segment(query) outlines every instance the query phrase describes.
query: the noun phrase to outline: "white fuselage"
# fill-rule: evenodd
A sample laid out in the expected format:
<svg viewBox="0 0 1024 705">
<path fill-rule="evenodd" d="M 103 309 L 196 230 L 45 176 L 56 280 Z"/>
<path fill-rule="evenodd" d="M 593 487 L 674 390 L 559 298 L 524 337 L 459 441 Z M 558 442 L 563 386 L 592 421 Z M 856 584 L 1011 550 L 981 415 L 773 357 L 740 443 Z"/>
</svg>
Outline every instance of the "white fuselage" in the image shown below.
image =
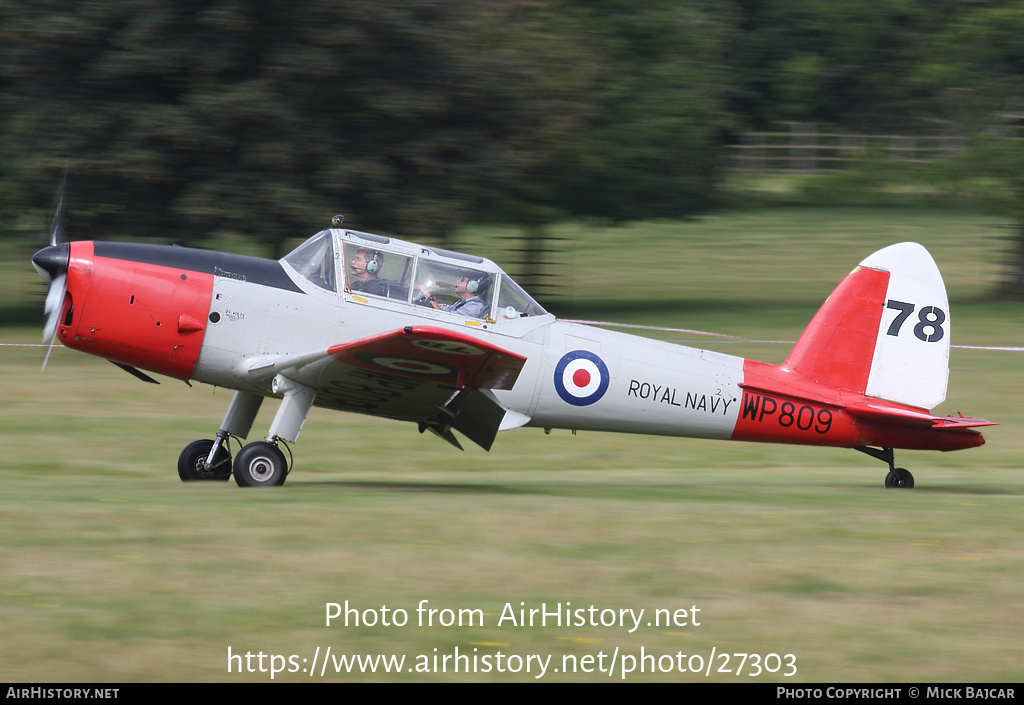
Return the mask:
<svg viewBox="0 0 1024 705">
<path fill-rule="evenodd" d="M 671 344 L 589 326 L 556 321 L 552 315 L 492 322 L 464 319 L 450 313 L 388 299 L 322 289 L 293 276 L 302 293 L 290 292 L 241 280 L 226 274 L 215 278 L 210 312 L 217 321 L 207 326 L 202 352 L 193 377 L 198 381 L 270 395 L 270 390 L 247 372 L 263 358 L 297 355 L 412 325 L 430 325 L 467 334 L 528 358 L 513 390 L 493 392 L 502 405 L 524 417 L 520 423 L 541 427 L 722 438 L 731 436 L 740 407 L 743 360 L 733 356 Z M 575 351 L 586 351 L 603 365 L 584 357 L 575 375 L 556 372 L 564 356 Z M 301 369 L 301 381 L 315 388 L 321 367 L 313 365 Z M 587 381 L 594 390 L 590 392 L 580 382 Z"/>
</svg>

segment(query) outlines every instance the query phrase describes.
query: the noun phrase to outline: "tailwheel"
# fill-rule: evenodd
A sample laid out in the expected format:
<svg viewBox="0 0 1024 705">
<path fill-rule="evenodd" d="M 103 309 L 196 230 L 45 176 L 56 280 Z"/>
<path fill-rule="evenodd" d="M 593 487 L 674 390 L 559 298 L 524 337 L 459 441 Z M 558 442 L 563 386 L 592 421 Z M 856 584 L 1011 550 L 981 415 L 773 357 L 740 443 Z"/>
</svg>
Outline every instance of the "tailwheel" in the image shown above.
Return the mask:
<svg viewBox="0 0 1024 705">
<path fill-rule="evenodd" d="M 912 489 L 914 486 L 914 479 L 911 473 L 907 469 L 895 467 L 894 450 L 891 448 L 883 448 L 879 449 L 867 446 L 854 447 L 857 450 L 887 463 L 889 467 L 889 471 L 885 479 L 885 488 L 893 488 Z"/>
<path fill-rule="evenodd" d="M 912 489 L 914 486 L 914 479 L 911 473 L 907 470 L 903 468 L 895 468 L 887 474 L 884 485 L 888 488 L 899 488 Z"/>
<path fill-rule="evenodd" d="M 207 466 L 207 461 L 214 444 L 214 440 L 198 440 L 186 446 L 179 457 L 178 464 L 179 477 L 183 482 L 216 480 L 221 481 L 227 480 L 231 474 L 231 453 L 224 445 L 220 445 L 215 455 L 212 465 Z"/>
<path fill-rule="evenodd" d="M 284 455 L 276 444 L 262 441 L 248 444 L 238 452 L 234 462 L 234 475 L 236 483 L 241 487 L 258 487 L 283 485 L 288 473 L 288 465 Z"/>
</svg>

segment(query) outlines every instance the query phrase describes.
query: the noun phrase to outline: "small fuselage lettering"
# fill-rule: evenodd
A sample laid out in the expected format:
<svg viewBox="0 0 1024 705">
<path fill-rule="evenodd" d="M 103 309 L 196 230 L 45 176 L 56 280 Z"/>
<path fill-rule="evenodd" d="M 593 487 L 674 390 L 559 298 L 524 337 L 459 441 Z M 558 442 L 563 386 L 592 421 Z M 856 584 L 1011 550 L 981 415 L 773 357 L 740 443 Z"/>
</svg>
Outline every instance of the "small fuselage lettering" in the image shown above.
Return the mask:
<svg viewBox="0 0 1024 705">
<path fill-rule="evenodd" d="M 668 385 L 660 385 L 631 379 L 627 395 L 657 403 L 709 413 L 727 415 L 729 407 L 736 399 L 726 399 L 719 394 L 711 395 L 703 393 L 689 392 L 684 393 Z"/>
</svg>

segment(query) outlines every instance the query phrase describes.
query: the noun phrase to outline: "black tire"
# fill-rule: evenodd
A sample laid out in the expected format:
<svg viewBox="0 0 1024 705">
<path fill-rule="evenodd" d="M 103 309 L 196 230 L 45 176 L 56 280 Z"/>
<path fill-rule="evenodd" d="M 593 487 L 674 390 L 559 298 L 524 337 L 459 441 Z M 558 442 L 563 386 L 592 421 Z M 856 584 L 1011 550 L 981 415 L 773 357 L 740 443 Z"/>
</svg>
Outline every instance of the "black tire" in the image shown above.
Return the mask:
<svg viewBox="0 0 1024 705">
<path fill-rule="evenodd" d="M 180 479 L 184 482 L 197 481 L 225 481 L 231 476 L 232 468 L 230 451 L 222 444 L 215 455 L 213 468 L 206 469 L 205 462 L 214 444 L 213 440 L 199 440 L 187 445 L 179 457 L 178 464 L 178 471 Z"/>
<path fill-rule="evenodd" d="M 901 468 L 896 468 L 895 472 L 897 476 L 896 487 L 907 489 L 914 489 L 914 479 L 912 475 L 908 470 Z"/>
<path fill-rule="evenodd" d="M 262 487 L 283 485 L 287 476 L 288 470 L 287 463 L 284 455 L 276 445 L 262 441 L 252 443 L 244 447 L 237 455 L 234 462 L 234 475 L 236 483 L 241 487 Z"/>
<path fill-rule="evenodd" d="M 914 486 L 914 479 L 911 473 L 905 469 L 901 468 L 896 468 L 895 470 L 888 473 L 885 480 L 885 488 L 912 489 Z"/>
</svg>

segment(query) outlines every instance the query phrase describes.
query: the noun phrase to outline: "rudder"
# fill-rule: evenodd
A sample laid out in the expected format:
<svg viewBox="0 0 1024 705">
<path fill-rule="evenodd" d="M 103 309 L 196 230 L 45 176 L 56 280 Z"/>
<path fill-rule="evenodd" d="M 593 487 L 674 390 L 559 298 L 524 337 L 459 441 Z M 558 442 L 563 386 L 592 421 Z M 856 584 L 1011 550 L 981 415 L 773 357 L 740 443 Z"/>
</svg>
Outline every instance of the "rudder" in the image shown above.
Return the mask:
<svg viewBox="0 0 1024 705">
<path fill-rule="evenodd" d="M 865 259 L 860 265 L 891 273 L 881 325 L 879 329 L 866 394 L 899 403 L 930 409 L 944 401 L 947 389 L 950 340 L 950 320 L 948 299 L 940 272 L 933 259 L 924 247 L 915 243 L 901 243 L 881 250 Z"/>
<path fill-rule="evenodd" d="M 861 392 L 873 397 L 930 410 L 945 399 L 948 376 L 949 335 L 949 306 L 939 269 L 925 248 L 915 243 L 902 243 L 882 249 L 866 258 L 840 284 L 819 310 L 781 367 L 787 371 L 829 389 Z"/>
</svg>

